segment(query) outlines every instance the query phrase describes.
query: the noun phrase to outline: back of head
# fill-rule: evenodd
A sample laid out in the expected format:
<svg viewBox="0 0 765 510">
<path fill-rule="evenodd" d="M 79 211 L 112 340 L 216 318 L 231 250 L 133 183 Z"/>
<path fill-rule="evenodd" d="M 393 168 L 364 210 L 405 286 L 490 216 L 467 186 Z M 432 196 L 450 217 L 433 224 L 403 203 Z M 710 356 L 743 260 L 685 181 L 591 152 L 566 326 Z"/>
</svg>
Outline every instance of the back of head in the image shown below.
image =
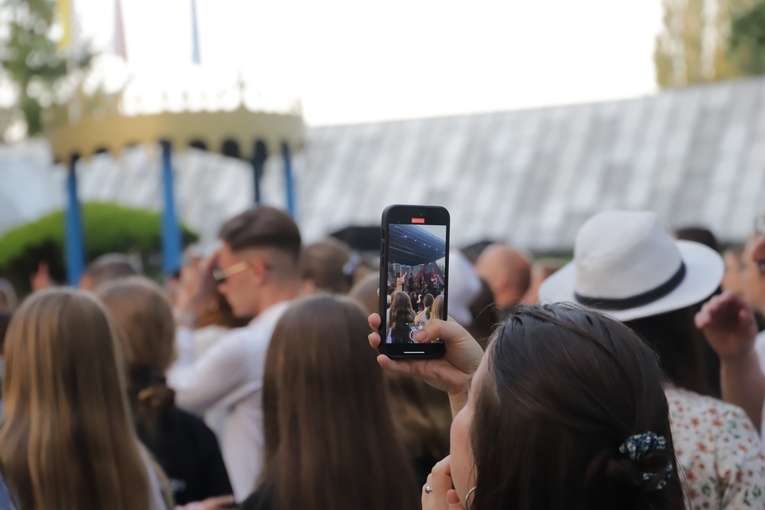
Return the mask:
<svg viewBox="0 0 765 510">
<path fill-rule="evenodd" d="M 164 411 L 169 410 L 173 402 L 174 392 L 166 386 L 164 374 L 174 357 L 175 323 L 170 303 L 157 284 L 143 277 L 133 277 L 104 284 L 97 290 L 97 294 L 112 315 L 118 334 L 118 344 L 129 373 L 128 390 L 130 402 L 139 425 L 138 430 L 140 438 L 149 446 L 154 446 L 159 439 L 159 425 Z"/>
<path fill-rule="evenodd" d="M 275 328 L 267 355 L 263 391 L 264 416 L 267 466 L 263 484 L 272 491 L 274 507 L 288 510 L 302 508 L 324 509 L 355 508 L 371 509 L 416 508 L 416 490 L 413 485 L 409 465 L 395 438 L 385 396 L 381 371 L 371 350 L 359 340 L 369 333 L 365 315 L 357 305 L 347 300 L 326 296 L 319 296 L 296 301 L 284 314 Z"/>
<path fill-rule="evenodd" d="M 134 277 L 107 283 L 98 289 L 97 294 L 109 310 L 121 335 L 118 337 L 122 355 L 125 362 L 130 370 L 155 370 L 163 374 L 172 362 L 174 353 L 175 323 L 171 306 L 161 288 L 155 283 L 143 277 Z"/>
<path fill-rule="evenodd" d="M 484 380 L 477 389 L 471 439 L 478 476 L 473 509 L 480 510 L 501 508 L 532 509 L 683 509 L 683 498 L 680 482 L 669 466 L 675 459 L 668 417 L 668 407 L 661 382 L 661 374 L 655 354 L 626 327 L 597 313 L 566 305 L 542 306 L 520 307 L 495 334 L 488 348 L 488 369 Z M 665 437 L 665 447 L 655 446 L 632 460 L 626 447 L 635 439 Z"/>
<path fill-rule="evenodd" d="M 0 278 L 0 311 L 7 310 L 13 310 L 17 305 L 17 296 L 14 288 L 12 284 L 7 280 L 3 278 Z"/>
<path fill-rule="evenodd" d="M 132 261 L 130 257 L 126 255 L 115 253 L 110 253 L 99 257 L 89 264 L 84 273 L 80 285 L 83 290 L 93 290 L 105 283 L 123 278 L 140 275 L 140 271 Z"/>
<path fill-rule="evenodd" d="M 370 273 L 364 277 L 357 283 L 353 287 L 349 292 L 349 297 L 359 303 L 367 313 L 379 313 L 379 300 L 377 294 L 379 286 L 379 276 L 375 273 Z"/>
<path fill-rule="evenodd" d="M 6 369 L 3 391 L 4 403 L 3 423 L 0 427 L 0 459 L 5 477 L 22 508 L 134 509 L 148 507 L 148 486 L 147 473 L 133 433 L 123 389 L 122 368 L 114 341 L 115 334 L 106 311 L 95 299 L 82 292 L 63 289 L 53 289 L 34 294 L 16 311 L 10 325 L 5 345 Z"/>
<path fill-rule="evenodd" d="M 487 282 L 492 290 L 496 304 L 500 309 L 507 310 L 521 301 L 523 297 L 527 292 L 531 283 L 531 265 L 529 256 L 516 249 L 501 243 L 495 243 L 487 247 L 478 258 L 475 265 L 478 275 Z"/>
<path fill-rule="evenodd" d="M 311 286 L 313 291 L 322 291 L 337 294 L 347 293 L 350 287 L 352 274 L 345 274 L 346 266 L 351 258 L 351 254 L 347 246 L 339 241 L 332 239 L 328 239 L 307 245 L 300 256 L 301 274 L 304 281 Z"/>
<path fill-rule="evenodd" d="M 397 322 L 400 317 L 405 322 L 412 322 L 414 316 L 414 312 L 412 306 L 411 299 L 407 293 L 402 291 L 395 291 L 391 296 L 391 321 L 395 321 Z"/>
<path fill-rule="evenodd" d="M 410 332 L 410 325 L 414 322 L 415 316 L 410 297 L 406 292 L 400 291 L 395 291 L 391 297 L 390 315 L 389 326 L 394 331 L 393 338 L 406 338 Z"/>
<path fill-rule="evenodd" d="M 286 254 L 292 263 L 297 264 L 301 248 L 301 238 L 298 226 L 290 216 L 280 209 L 268 206 L 255 206 L 235 216 L 224 223 L 219 232 L 219 238 L 230 247 L 233 252 L 239 252 L 252 249 L 265 248 L 275 249 Z"/>
<path fill-rule="evenodd" d="M 439 318 L 443 318 L 444 299 L 444 295 L 438 295 L 434 300 L 433 304 L 431 308 L 431 317 Z"/>
<path fill-rule="evenodd" d="M 572 301 L 603 311 L 613 317 L 626 322 L 655 348 L 665 369 L 674 383 L 697 392 L 706 393 L 708 371 L 710 383 L 717 378 L 713 358 L 702 358 L 702 352 L 712 353 L 695 328 L 692 308 L 705 301 L 719 288 L 724 269 L 723 260 L 717 252 L 699 243 L 673 239 L 654 212 L 647 211 L 603 211 L 588 219 L 577 234 L 573 261 L 544 281 L 540 287 L 540 298 L 552 301 Z"/>
</svg>

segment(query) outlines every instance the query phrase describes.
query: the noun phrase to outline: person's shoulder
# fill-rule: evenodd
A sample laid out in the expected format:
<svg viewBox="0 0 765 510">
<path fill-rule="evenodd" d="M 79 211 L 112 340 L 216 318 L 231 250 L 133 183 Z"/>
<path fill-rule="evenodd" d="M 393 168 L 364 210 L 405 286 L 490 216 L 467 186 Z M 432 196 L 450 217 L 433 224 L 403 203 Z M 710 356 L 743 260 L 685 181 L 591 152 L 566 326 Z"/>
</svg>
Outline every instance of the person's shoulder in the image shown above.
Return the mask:
<svg viewBox="0 0 765 510">
<path fill-rule="evenodd" d="M 230 329 L 222 334 L 221 335 L 218 343 L 229 342 L 236 341 L 240 339 L 246 338 L 252 334 L 253 327 L 253 322 L 252 322 L 244 326 Z"/>
<path fill-rule="evenodd" d="M 258 315 L 247 327 L 254 330 L 263 329 L 272 329 L 278 321 L 282 315 L 290 306 L 295 301 L 292 299 L 279 302 L 272 305 Z"/>
<path fill-rule="evenodd" d="M 757 432 L 745 411 L 739 407 L 713 397 L 701 395 L 691 391 L 677 388 L 668 388 L 666 392 L 672 418 L 678 426 L 685 422 L 689 423 L 697 428 L 713 430 L 715 436 L 731 436 L 742 439 L 757 438 Z"/>
<path fill-rule="evenodd" d="M 177 426 L 183 427 L 196 436 L 201 436 L 205 438 L 215 438 L 215 434 L 206 424 L 203 419 L 198 416 L 183 410 L 177 407 L 173 407 L 173 418 Z"/>
<path fill-rule="evenodd" d="M 167 430 L 170 434 L 170 442 L 178 447 L 195 451 L 196 455 L 205 457 L 215 452 L 219 452 L 220 448 L 216 435 L 206 424 L 202 419 L 197 416 L 177 408 L 173 408 L 173 424 L 172 429 Z"/>
<path fill-rule="evenodd" d="M 740 408 L 734 405 L 725 402 L 717 398 L 700 394 L 686 389 L 675 387 L 669 387 L 664 390 L 670 407 L 670 411 L 693 412 L 706 412 L 713 415 L 730 415 L 734 416 L 741 415 L 745 415 L 744 411 Z"/>
</svg>

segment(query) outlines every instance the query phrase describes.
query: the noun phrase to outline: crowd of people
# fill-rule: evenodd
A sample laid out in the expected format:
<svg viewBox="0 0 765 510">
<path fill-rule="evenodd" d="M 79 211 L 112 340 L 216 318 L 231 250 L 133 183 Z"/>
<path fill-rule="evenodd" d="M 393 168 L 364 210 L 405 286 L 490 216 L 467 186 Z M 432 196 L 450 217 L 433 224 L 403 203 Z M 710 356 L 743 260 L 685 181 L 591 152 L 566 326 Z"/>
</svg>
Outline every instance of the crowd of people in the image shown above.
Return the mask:
<svg viewBox="0 0 765 510">
<path fill-rule="evenodd" d="M 442 320 L 446 318 L 444 312 L 446 308 L 444 304 L 446 298 L 442 268 L 437 266 L 434 261 L 428 264 L 408 268 L 413 272 L 417 270 L 417 277 L 411 276 L 409 271 L 395 273 L 395 277 L 388 276 L 388 305 L 386 311 L 386 343 L 416 343 L 411 335 L 423 327 L 425 323 L 433 318 Z"/>
<path fill-rule="evenodd" d="M 700 229 L 667 230 L 652 212 L 606 211 L 589 218 L 578 232 L 572 260 L 561 267 L 538 263 L 524 250 L 498 242 L 450 252 L 450 266 L 432 280 L 401 273 L 383 290 L 376 268 L 339 241 L 325 240 L 305 246 L 295 220 L 279 209 L 258 205 L 228 220 L 220 228 L 218 249 L 205 256 L 191 253 L 173 289 L 148 279 L 130 257 L 110 253 L 90 263 L 77 289 L 58 287 L 35 274 L 35 291 L 21 301 L 7 281 L 0 280 L 0 334 L 2 358 L 2 419 L 0 423 L 0 510 L 62 509 L 243 510 L 381 510 L 614 509 L 657 510 L 765 508 L 765 447 L 761 436 L 765 405 L 765 231 L 761 218 L 743 249 L 720 253 L 713 236 Z M 416 342 L 444 341 L 445 356 L 429 360 L 391 359 L 375 350 L 386 338 L 378 308 L 380 290 L 391 295 L 387 324 Z M 441 316 L 444 289 L 448 292 L 449 319 Z"/>
</svg>

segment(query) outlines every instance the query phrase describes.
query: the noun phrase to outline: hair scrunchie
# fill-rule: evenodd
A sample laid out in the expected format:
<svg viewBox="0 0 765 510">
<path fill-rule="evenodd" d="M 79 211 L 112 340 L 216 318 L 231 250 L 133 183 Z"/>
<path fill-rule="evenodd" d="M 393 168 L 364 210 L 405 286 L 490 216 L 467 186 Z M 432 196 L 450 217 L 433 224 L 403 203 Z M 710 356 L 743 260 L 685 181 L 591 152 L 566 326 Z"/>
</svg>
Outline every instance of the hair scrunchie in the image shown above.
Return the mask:
<svg viewBox="0 0 765 510">
<path fill-rule="evenodd" d="M 665 436 L 660 436 L 651 431 L 634 435 L 627 438 L 619 447 L 619 452 L 627 456 L 633 462 L 638 462 L 650 453 L 657 451 L 665 451 L 667 442 Z M 661 469 L 654 472 L 642 472 L 632 481 L 637 485 L 648 491 L 657 491 L 663 489 L 667 484 L 671 477 L 675 467 L 670 459 Z"/>
</svg>

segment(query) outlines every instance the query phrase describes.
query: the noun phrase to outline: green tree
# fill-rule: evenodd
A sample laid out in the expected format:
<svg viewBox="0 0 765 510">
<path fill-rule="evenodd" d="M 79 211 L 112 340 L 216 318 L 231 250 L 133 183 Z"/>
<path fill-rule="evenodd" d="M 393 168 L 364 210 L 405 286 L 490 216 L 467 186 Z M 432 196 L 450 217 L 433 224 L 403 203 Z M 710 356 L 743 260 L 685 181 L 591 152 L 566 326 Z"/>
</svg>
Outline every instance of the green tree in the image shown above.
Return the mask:
<svg viewBox="0 0 765 510">
<path fill-rule="evenodd" d="M 161 216 L 157 212 L 127 207 L 111 203 L 91 202 L 82 204 L 83 227 L 85 242 L 85 254 L 87 262 L 108 252 L 131 253 L 140 256 L 148 273 L 158 273 L 161 259 Z M 65 211 L 56 211 L 34 221 L 16 227 L 0 235 L 0 276 L 11 280 L 17 289 L 25 294 L 29 289 L 29 276 L 36 272 L 40 263 L 48 264 L 51 276 L 58 281 L 63 281 L 66 275 L 65 254 Z M 182 235 L 185 246 L 198 239 L 198 235 L 182 224 Z"/>
<path fill-rule="evenodd" d="M 749 73 L 740 67 L 737 61 L 731 58 L 728 46 L 728 40 L 731 29 L 731 21 L 735 13 L 747 8 L 752 4 L 752 0 L 663 0 L 663 29 L 657 37 L 654 58 L 657 83 L 663 88 L 735 78 Z"/>
<path fill-rule="evenodd" d="M 43 132 L 43 111 L 62 99 L 61 94 L 64 81 L 88 67 L 92 57 L 90 50 L 81 50 L 75 58 L 69 58 L 60 51 L 51 36 L 55 22 L 56 10 L 56 0 L 0 0 L 0 63 L 3 85 L 13 87 L 15 99 L 12 105 L 4 105 L 5 111 L 0 114 L 0 137 L 5 138 L 8 128 L 15 123 L 21 123 L 27 136 L 35 136 Z"/>
<path fill-rule="evenodd" d="M 728 40 L 729 57 L 743 74 L 752 75 L 765 74 L 765 1 L 759 0 L 749 8 L 740 10 L 733 15 L 730 33 Z"/>
</svg>

